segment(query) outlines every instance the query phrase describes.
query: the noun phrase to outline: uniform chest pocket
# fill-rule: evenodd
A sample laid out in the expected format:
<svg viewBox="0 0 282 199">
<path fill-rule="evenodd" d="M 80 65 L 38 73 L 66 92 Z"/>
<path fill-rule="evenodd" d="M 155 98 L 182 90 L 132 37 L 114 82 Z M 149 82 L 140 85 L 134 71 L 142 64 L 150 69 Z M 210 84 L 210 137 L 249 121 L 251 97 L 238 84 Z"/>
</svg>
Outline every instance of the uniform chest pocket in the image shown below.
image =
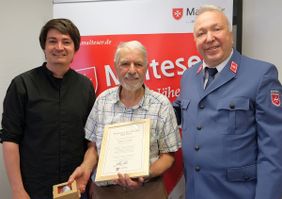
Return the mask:
<svg viewBox="0 0 282 199">
<path fill-rule="evenodd" d="M 248 98 L 240 97 L 241 98 L 226 99 L 219 102 L 217 107 L 219 115 L 217 119 L 219 124 L 225 128 L 224 133 L 229 134 L 239 133 L 243 133 L 254 120 L 254 114 L 252 110 L 253 109 L 249 99 Z"/>
</svg>

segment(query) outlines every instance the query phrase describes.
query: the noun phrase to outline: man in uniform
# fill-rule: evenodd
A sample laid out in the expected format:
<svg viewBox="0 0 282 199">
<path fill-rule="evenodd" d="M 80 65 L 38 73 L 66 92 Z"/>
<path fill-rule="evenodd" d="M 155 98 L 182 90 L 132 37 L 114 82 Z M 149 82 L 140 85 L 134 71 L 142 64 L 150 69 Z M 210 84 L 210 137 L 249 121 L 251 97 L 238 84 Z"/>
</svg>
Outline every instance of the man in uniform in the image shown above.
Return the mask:
<svg viewBox="0 0 282 199">
<path fill-rule="evenodd" d="M 194 36 L 197 48 L 204 60 L 184 72 L 181 82 L 181 93 L 174 105 L 179 114 L 181 120 L 183 132 L 183 151 L 186 186 L 186 199 L 281 199 L 282 195 L 282 115 L 281 98 L 282 88 L 279 81 L 276 67 L 272 64 L 242 56 L 232 46 L 233 42 L 230 24 L 221 9 L 210 5 L 200 7 L 194 26 Z"/>
</svg>

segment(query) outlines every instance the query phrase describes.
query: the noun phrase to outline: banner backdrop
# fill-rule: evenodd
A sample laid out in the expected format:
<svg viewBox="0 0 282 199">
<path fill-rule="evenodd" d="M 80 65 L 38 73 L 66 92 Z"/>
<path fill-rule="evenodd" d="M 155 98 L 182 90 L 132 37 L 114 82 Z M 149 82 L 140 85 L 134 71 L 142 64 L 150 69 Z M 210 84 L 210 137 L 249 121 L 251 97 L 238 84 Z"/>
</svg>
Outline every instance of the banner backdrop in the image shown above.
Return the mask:
<svg viewBox="0 0 282 199">
<path fill-rule="evenodd" d="M 115 50 L 118 44 L 123 41 L 136 40 L 140 41 L 146 48 L 148 52 L 148 70 L 145 83 L 149 88 L 157 91 L 165 95 L 172 101 L 179 95 L 180 79 L 184 71 L 200 60 L 200 56 L 197 51 L 193 39 L 193 23 L 199 7 L 204 4 L 212 4 L 220 6 L 224 11 L 232 24 L 232 19 L 233 1 L 211 0 L 125 0 L 99 1 L 80 1 L 54 0 L 54 18 L 62 17 L 71 19 L 78 27 L 82 36 L 81 41 L 80 49 L 76 54 L 72 64 L 72 68 L 85 75 L 91 79 L 97 94 L 99 94 L 106 89 L 118 85 L 118 81 L 114 70 L 113 59 Z M 184 198 L 184 191 L 182 173 L 182 156 L 181 151 L 176 153 L 176 160 L 174 166 L 167 172 L 164 177 L 166 187 L 169 194 L 169 198 L 173 199 Z"/>
</svg>

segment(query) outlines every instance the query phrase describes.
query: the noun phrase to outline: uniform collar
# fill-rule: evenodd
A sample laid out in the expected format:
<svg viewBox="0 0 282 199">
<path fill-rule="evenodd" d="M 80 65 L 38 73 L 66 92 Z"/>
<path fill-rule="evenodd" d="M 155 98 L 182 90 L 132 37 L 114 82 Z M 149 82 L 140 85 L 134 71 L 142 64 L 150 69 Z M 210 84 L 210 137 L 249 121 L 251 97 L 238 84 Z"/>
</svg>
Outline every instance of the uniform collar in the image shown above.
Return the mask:
<svg viewBox="0 0 282 199">
<path fill-rule="evenodd" d="M 231 58 L 233 54 L 233 47 L 232 50 L 229 56 L 222 62 L 218 65 L 214 67 L 217 69 L 218 73 L 220 73 L 227 64 Z M 206 71 L 204 69 L 209 66 L 203 61 L 203 71 Z"/>
</svg>

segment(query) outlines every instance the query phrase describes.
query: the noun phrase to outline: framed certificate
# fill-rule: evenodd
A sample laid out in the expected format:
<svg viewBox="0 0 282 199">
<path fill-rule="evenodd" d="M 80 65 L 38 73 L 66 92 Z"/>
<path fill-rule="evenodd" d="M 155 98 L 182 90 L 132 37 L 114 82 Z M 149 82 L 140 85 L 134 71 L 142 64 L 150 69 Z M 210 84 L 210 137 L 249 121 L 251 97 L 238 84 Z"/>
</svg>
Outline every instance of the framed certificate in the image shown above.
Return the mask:
<svg viewBox="0 0 282 199">
<path fill-rule="evenodd" d="M 141 120 L 114 124 L 105 126 L 104 131 L 97 169 L 95 181 L 97 182 L 102 181 L 106 181 L 113 180 L 118 178 L 117 173 L 127 174 L 132 178 L 136 177 L 147 176 L 149 175 L 149 159 L 150 137 L 150 119 L 143 119 Z"/>
</svg>

